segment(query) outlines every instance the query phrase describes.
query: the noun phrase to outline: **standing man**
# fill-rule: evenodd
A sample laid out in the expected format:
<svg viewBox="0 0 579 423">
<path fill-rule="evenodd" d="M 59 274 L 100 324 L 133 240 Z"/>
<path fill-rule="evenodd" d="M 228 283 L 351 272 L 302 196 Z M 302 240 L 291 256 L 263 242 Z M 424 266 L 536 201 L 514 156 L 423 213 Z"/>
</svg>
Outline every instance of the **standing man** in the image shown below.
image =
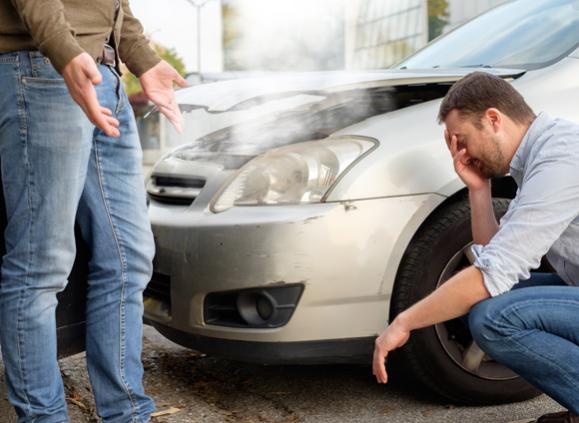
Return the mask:
<svg viewBox="0 0 579 423">
<path fill-rule="evenodd" d="M 0 289 L 0 338 L 5 367 L 9 398 L 18 415 L 18 422 L 53 423 L 68 422 L 63 386 L 57 362 L 55 316 L 56 294 L 64 289 L 75 258 L 74 226 L 76 217 L 91 251 L 88 282 L 86 336 L 87 365 L 99 415 L 106 423 L 140 423 L 149 421 L 154 405 L 143 389 L 141 356 L 142 330 L 142 293 L 151 276 L 154 244 L 147 212 L 141 165 L 141 150 L 133 114 L 119 76 L 119 58 L 139 79 L 146 95 L 179 129 L 182 117 L 174 99 L 173 82 L 185 87 L 186 82 L 150 48 L 142 27 L 132 14 L 127 0 L 0 0 L 0 158 L 7 213 L 6 254 L 2 262 Z"/>
<path fill-rule="evenodd" d="M 579 423 L 579 286 L 579 211 L 579 126 L 541 113 L 537 117 L 512 85 L 497 77 L 484 73 L 474 73 L 455 84 L 441 104 L 439 119 L 446 124 L 446 140 L 454 161 L 455 170 L 468 188 L 472 213 L 473 251 L 476 257 L 474 264 L 455 275 L 430 295 L 399 315 L 376 340 L 373 364 L 373 372 L 379 383 L 387 383 L 385 359 L 389 352 L 404 345 L 409 338 L 411 331 L 469 314 L 469 324 L 474 339 L 487 354 L 510 368 L 564 406 L 570 411 L 542 416 L 537 423 Z M 499 225 L 494 216 L 491 199 L 490 178 L 505 176 L 509 171 L 518 186 L 517 194 Z M 558 273 L 530 275 L 530 270 L 539 267 L 541 259 L 545 254 Z"/>
</svg>

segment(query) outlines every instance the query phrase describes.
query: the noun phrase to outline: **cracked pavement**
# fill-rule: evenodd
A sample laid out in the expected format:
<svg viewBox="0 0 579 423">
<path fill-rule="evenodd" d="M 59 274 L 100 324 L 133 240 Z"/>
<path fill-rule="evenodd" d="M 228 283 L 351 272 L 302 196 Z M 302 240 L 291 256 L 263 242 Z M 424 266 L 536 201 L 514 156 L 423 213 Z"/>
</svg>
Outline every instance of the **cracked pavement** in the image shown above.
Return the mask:
<svg viewBox="0 0 579 423">
<path fill-rule="evenodd" d="M 291 423 L 355 422 L 360 423 L 389 422 L 452 422 L 503 423 L 535 417 L 545 413 L 560 410 L 560 406 L 546 396 L 522 403 L 490 407 L 463 407 L 445 403 L 421 390 L 398 383 L 381 386 L 376 383 L 369 365 L 283 366 L 263 366 L 216 359 L 181 347 L 165 339 L 151 327 L 146 327 L 143 356 L 146 390 L 156 401 L 158 410 L 166 410 L 173 407 L 180 411 L 155 419 L 159 423 Z M 79 354 L 60 361 L 72 423 L 98 423 L 86 370 L 84 354 Z M 3 375 L 0 381 L 0 422 L 5 423 L 16 423 L 16 417 L 6 398 L 6 388 Z"/>
</svg>

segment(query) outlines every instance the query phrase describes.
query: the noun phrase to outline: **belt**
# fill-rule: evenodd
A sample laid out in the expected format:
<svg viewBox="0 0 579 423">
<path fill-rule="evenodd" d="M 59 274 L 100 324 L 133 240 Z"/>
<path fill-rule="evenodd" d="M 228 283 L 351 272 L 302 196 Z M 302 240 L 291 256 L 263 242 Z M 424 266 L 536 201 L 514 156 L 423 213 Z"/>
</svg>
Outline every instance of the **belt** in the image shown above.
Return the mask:
<svg viewBox="0 0 579 423">
<path fill-rule="evenodd" d="M 114 48 L 107 44 L 105 44 L 102 54 L 96 59 L 97 63 L 103 64 L 106 65 L 116 66 L 116 54 Z"/>
</svg>

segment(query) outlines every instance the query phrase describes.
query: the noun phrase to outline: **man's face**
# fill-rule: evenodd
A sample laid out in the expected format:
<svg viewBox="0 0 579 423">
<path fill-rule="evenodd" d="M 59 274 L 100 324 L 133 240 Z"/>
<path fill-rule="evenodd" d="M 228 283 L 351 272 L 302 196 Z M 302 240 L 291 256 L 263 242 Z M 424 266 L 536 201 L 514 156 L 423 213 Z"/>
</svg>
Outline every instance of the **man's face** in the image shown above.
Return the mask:
<svg viewBox="0 0 579 423">
<path fill-rule="evenodd" d="M 488 178 L 492 178 L 501 177 L 507 174 L 509 170 L 509 164 L 505 159 L 504 155 L 501 149 L 501 133 L 500 122 L 493 121 L 492 117 L 484 115 L 478 123 L 475 116 L 463 116 L 456 110 L 452 110 L 448 115 L 445 121 L 446 127 L 450 137 L 455 136 L 457 137 L 459 151 L 464 148 L 467 152 L 465 159 L 468 163 L 473 166 L 484 176 Z"/>
</svg>

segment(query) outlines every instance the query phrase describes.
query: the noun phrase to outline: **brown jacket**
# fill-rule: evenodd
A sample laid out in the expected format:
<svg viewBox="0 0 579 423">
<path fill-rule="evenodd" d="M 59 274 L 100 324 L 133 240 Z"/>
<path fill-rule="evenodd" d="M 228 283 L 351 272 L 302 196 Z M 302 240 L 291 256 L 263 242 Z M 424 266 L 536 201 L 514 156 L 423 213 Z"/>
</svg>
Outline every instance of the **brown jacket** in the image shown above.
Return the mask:
<svg viewBox="0 0 579 423">
<path fill-rule="evenodd" d="M 115 24 L 115 0 L 0 0 L 0 53 L 21 50 L 38 50 L 48 57 L 59 72 L 77 55 L 86 51 L 96 60 L 101 54 L 114 26 L 114 42 L 117 47 L 117 55 L 127 66 L 131 72 L 139 76 L 162 60 L 149 46 L 149 42 L 143 33 L 143 28 L 139 21 L 133 16 L 127 0 L 121 0 L 121 7 Z"/>
</svg>

